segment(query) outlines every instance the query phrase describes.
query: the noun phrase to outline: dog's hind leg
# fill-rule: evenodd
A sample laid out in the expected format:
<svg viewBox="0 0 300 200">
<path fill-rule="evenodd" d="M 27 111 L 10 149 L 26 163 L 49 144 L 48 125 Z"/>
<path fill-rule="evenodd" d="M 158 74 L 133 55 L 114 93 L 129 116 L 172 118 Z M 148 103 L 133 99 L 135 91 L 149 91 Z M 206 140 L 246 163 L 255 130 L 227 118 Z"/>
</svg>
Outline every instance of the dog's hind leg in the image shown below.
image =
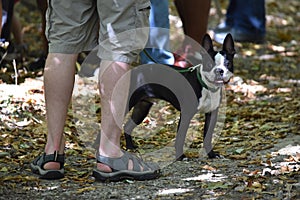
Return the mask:
<svg viewBox="0 0 300 200">
<path fill-rule="evenodd" d="M 186 115 L 185 117 L 181 112 L 180 120 L 178 124 L 178 128 L 176 138 L 175 145 L 176 155 L 176 160 L 179 161 L 185 158 L 184 151 L 184 145 L 186 137 L 186 136 L 189 126 L 191 118 Z"/>
<path fill-rule="evenodd" d="M 126 143 L 126 148 L 129 149 L 133 149 L 137 148 L 132 139 L 131 133 L 136 126 L 143 122 L 143 121 L 148 114 L 150 109 L 153 104 L 153 103 L 147 100 L 141 100 L 134 106 L 131 117 L 126 123 L 124 126 L 124 132 Z"/>
</svg>

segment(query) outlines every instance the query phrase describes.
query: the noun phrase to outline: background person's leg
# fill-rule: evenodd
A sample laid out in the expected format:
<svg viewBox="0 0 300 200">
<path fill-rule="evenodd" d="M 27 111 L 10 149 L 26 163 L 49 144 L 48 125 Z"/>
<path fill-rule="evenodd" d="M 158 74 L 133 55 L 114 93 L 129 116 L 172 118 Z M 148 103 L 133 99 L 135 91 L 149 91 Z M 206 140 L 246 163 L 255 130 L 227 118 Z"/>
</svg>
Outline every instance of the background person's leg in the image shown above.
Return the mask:
<svg viewBox="0 0 300 200">
<path fill-rule="evenodd" d="M 263 0 L 253 0 L 249 1 L 239 0 L 234 0 L 236 1 L 235 8 L 234 28 L 242 31 L 243 32 L 256 34 L 260 35 L 264 35 L 266 30 L 265 29 L 265 1 Z"/>
<path fill-rule="evenodd" d="M 169 44 L 169 30 L 170 26 L 169 21 L 169 4 L 168 0 L 151 0 L 151 7 L 149 21 L 150 27 L 155 27 L 150 30 L 148 42 L 145 51 L 150 55 L 152 59 L 158 63 L 165 64 L 170 64 L 170 65 L 174 64 L 174 58 L 173 54 L 168 50 L 170 49 Z M 154 63 L 144 52 L 141 52 L 141 64 L 150 63 Z"/>
<path fill-rule="evenodd" d="M 1 38 L 5 39 L 5 41 L 9 41 L 10 39 L 11 30 L 12 20 L 14 5 L 14 1 L 10 0 L 2 0 L 2 12 L 3 14 L 6 13 L 5 16 L 2 17 L 2 27 Z"/>
<path fill-rule="evenodd" d="M 190 59 L 188 58 L 194 56 L 194 52 L 199 50 L 195 44 L 195 40 L 197 44 L 201 44 L 203 38 L 207 31 L 207 27 L 208 23 L 209 13 L 211 2 L 210 0 L 174 0 L 175 5 L 177 9 L 179 15 L 183 24 L 183 29 L 186 36 L 180 48 L 174 53 L 175 61 L 174 65 L 185 68 L 192 65 L 186 61 Z"/>
<path fill-rule="evenodd" d="M 227 34 L 227 33 L 231 33 L 235 41 L 244 42 L 249 42 L 260 43 L 264 42 L 266 32 L 266 28 L 265 26 L 266 22 L 265 15 L 265 0 L 253 0 L 249 1 L 239 0 L 230 0 L 227 10 L 226 18 L 225 23 L 221 24 L 214 30 L 215 34 L 214 38 L 217 43 L 222 43 Z"/>
<path fill-rule="evenodd" d="M 183 24 L 184 33 L 196 41 L 200 44 L 201 44 L 202 39 L 205 34 L 207 31 L 207 27 L 208 23 L 209 13 L 211 2 L 210 0 L 175 0 L 174 2 L 178 11 L 178 12 Z"/>
</svg>

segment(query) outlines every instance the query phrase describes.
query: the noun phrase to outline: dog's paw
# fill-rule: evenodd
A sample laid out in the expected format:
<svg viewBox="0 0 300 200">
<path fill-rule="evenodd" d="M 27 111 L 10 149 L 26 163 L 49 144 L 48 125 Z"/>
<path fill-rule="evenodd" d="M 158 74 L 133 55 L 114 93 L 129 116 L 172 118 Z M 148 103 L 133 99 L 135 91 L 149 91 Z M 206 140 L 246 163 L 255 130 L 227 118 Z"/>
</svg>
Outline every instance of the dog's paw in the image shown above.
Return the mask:
<svg viewBox="0 0 300 200">
<path fill-rule="evenodd" d="M 207 154 L 210 159 L 221 158 L 223 158 L 223 156 L 222 156 L 218 153 L 217 153 L 212 150 L 213 151 L 211 151 Z"/>
<path fill-rule="evenodd" d="M 135 143 L 131 142 L 133 143 L 126 143 L 126 149 L 129 150 L 134 150 L 138 148 L 138 147 Z"/>
<path fill-rule="evenodd" d="M 123 135 L 125 135 L 126 147 L 127 150 L 133 150 L 138 148 L 138 147 L 133 140 L 131 136 L 132 135 L 130 135 L 126 133 Z"/>
<path fill-rule="evenodd" d="M 138 149 L 138 147 L 135 142 L 131 139 L 130 140 L 126 140 L 126 149 L 129 150 L 133 150 Z"/>
<path fill-rule="evenodd" d="M 187 155 L 183 154 L 177 158 L 176 157 L 176 161 L 182 161 L 188 158 L 185 156 Z"/>
</svg>

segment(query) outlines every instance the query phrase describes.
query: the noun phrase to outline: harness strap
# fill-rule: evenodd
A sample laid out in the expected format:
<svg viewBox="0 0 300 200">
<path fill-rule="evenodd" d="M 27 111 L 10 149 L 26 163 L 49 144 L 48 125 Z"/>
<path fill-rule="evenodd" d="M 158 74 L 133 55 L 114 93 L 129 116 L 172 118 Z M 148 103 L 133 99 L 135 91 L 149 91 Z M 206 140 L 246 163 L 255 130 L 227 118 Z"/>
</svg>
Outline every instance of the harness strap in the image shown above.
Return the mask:
<svg viewBox="0 0 300 200">
<path fill-rule="evenodd" d="M 212 92 L 215 92 L 219 90 L 219 88 L 212 88 L 208 87 L 206 83 L 204 82 L 200 73 L 200 68 L 202 65 L 203 64 L 200 64 L 186 68 L 182 69 L 177 69 L 176 71 L 180 72 L 178 73 L 189 72 L 193 72 L 196 68 L 197 70 L 197 79 L 201 85 L 203 87 L 208 90 Z M 152 57 L 144 48 L 143 52 L 152 62 L 157 63 L 159 63 L 153 58 Z"/>
</svg>

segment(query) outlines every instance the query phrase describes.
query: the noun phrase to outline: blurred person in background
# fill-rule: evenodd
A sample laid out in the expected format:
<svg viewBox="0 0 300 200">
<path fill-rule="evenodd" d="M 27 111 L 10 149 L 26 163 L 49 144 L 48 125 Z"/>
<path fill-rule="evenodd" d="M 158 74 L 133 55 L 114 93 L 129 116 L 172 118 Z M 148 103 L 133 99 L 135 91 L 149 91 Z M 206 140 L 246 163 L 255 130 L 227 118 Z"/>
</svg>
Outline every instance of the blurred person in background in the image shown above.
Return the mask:
<svg viewBox="0 0 300 200">
<path fill-rule="evenodd" d="M 222 43 L 227 33 L 231 33 L 234 40 L 240 42 L 244 42 L 263 43 L 265 39 L 266 30 L 265 5 L 265 0 L 247 0 L 249 1 L 241 0 L 230 0 L 227 10 L 225 22 L 218 25 L 214 31 L 214 40 L 219 43 Z"/>
</svg>

